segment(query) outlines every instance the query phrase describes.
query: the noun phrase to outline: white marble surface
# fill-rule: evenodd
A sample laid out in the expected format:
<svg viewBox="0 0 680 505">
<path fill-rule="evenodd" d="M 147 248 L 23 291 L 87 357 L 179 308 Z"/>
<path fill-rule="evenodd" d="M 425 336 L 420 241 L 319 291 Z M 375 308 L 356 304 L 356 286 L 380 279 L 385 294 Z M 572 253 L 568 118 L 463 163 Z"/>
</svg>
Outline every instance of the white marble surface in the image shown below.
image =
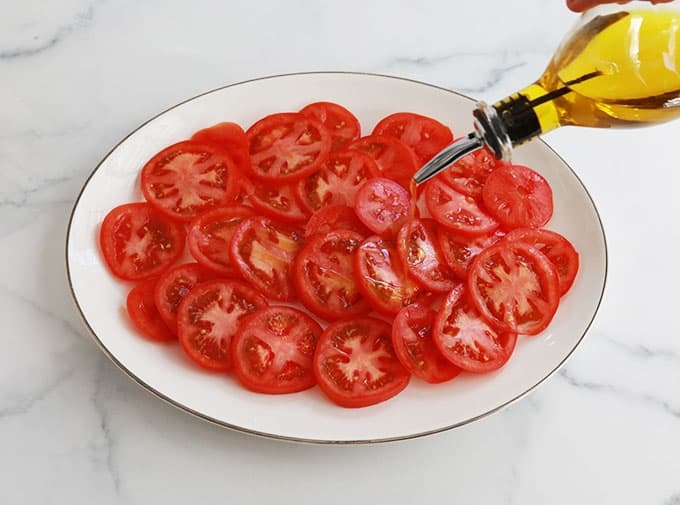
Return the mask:
<svg viewBox="0 0 680 505">
<path fill-rule="evenodd" d="M 632 132 L 562 130 L 546 139 L 577 169 L 601 211 L 609 241 L 610 275 L 605 301 L 587 340 L 564 369 L 531 396 L 502 412 L 467 427 L 424 439 L 371 447 L 306 446 L 259 439 L 210 426 L 168 406 L 138 388 L 103 356 L 80 323 L 66 288 L 63 253 L 66 223 L 74 198 L 88 173 L 113 144 L 144 120 L 180 100 L 221 85 L 268 74 L 325 69 L 379 72 L 410 77 L 461 90 L 482 99 L 495 100 L 536 78 L 574 16 L 557 0 L 528 0 L 323 2 L 308 0 L 243 2 L 144 0 L 63 0 L 56 2 L 2 0 L 0 12 L 0 307 L 4 324 L 0 360 L 0 503 L 27 504 L 268 503 L 340 503 L 591 504 L 680 505 L 680 311 L 678 251 L 680 245 L 677 142 L 680 123 Z"/>
</svg>

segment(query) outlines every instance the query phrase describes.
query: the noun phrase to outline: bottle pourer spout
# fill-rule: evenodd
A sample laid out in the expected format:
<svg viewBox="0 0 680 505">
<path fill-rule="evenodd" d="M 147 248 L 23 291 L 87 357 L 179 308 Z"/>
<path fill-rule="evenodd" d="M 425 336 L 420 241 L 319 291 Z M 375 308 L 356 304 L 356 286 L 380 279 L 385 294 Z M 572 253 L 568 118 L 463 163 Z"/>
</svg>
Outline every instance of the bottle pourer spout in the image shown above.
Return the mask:
<svg viewBox="0 0 680 505">
<path fill-rule="evenodd" d="M 448 146 L 436 155 L 419 170 L 416 173 L 413 178 L 417 184 L 421 184 L 435 176 L 460 159 L 469 154 L 480 149 L 484 146 L 484 141 L 475 131 Z"/>
</svg>

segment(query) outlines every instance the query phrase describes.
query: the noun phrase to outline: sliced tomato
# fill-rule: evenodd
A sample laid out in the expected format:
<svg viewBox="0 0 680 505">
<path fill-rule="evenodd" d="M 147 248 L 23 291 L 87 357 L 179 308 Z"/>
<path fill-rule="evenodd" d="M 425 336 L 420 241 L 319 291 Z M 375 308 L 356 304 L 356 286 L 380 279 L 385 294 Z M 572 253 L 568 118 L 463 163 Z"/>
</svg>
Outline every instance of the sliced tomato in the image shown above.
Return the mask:
<svg viewBox="0 0 680 505">
<path fill-rule="evenodd" d="M 242 205 L 231 205 L 210 211 L 200 215 L 190 224 L 187 238 L 190 252 L 196 261 L 205 267 L 217 273 L 229 276 L 237 274 L 231 264 L 229 253 L 229 248 L 232 236 L 237 226 L 244 218 L 254 216 L 253 209 Z"/>
<path fill-rule="evenodd" d="M 436 292 L 449 292 L 457 283 L 457 279 L 444 260 L 437 238 L 437 225 L 432 219 L 414 219 L 407 222 L 401 229 L 398 235 L 397 246 L 399 257 L 409 273 L 423 288 Z"/>
<path fill-rule="evenodd" d="M 483 211 L 475 199 L 457 191 L 440 180 L 436 179 L 427 183 L 425 191 L 425 202 L 433 218 L 439 223 L 451 229 L 460 235 L 473 236 L 488 235 L 499 227 L 499 223 Z"/>
<path fill-rule="evenodd" d="M 350 148 L 359 150 L 364 152 L 371 156 L 376 162 L 380 171 L 381 176 L 395 181 L 405 188 L 408 188 L 413 175 L 420 165 L 418 160 L 412 150 L 407 146 L 393 137 L 382 135 L 371 135 L 359 139 L 351 144 Z"/>
<path fill-rule="evenodd" d="M 358 289 L 353 270 L 353 255 L 363 239 L 362 235 L 349 230 L 337 230 L 324 235 L 316 235 L 307 242 L 296 258 L 293 277 L 297 293 L 305 307 L 318 316 L 328 320 L 332 320 L 364 314 L 370 311 L 370 306 Z"/>
<path fill-rule="evenodd" d="M 215 277 L 213 273 L 196 263 L 186 263 L 174 267 L 163 273 L 159 278 L 155 286 L 154 301 L 160 315 L 165 324 L 173 333 L 177 333 L 177 312 L 179 305 L 186 294 L 197 284 L 211 279 Z"/>
<path fill-rule="evenodd" d="M 245 280 L 249 282 L 267 296 L 276 300 L 287 301 L 292 299 L 294 294 L 290 277 L 293 262 L 303 243 L 303 235 L 302 231 L 284 226 L 264 217 L 252 217 L 244 219 L 234 232 L 230 248 L 230 259 L 232 264 Z"/>
<path fill-rule="evenodd" d="M 536 248 L 522 242 L 512 242 L 504 240 L 482 251 L 472 263 L 468 277 L 468 287 L 473 304 L 488 323 L 500 330 L 529 335 L 538 334 L 546 328 L 552 319 L 557 309 L 560 297 L 558 279 L 555 268 L 548 258 Z"/>
<path fill-rule="evenodd" d="M 166 269 L 180 257 L 184 249 L 185 235 L 183 227 L 164 216 L 146 203 L 131 203 L 116 207 L 108 213 L 101 225 L 99 239 L 103 256 L 111 272 L 119 278 L 127 280 L 139 280 L 156 276 Z"/>
<path fill-rule="evenodd" d="M 308 217 L 308 213 L 298 202 L 295 193 L 295 188 L 289 185 L 280 183 L 277 184 L 260 181 L 253 185 L 250 193 L 248 199 L 251 204 L 258 212 L 274 219 L 291 223 L 303 223 Z"/>
<path fill-rule="evenodd" d="M 163 149 L 144 165 L 141 174 L 141 188 L 146 200 L 160 212 L 171 218 L 188 222 L 200 213 L 231 202 L 237 193 L 236 168 L 230 157 L 214 147 L 191 141 L 184 141 Z"/>
<path fill-rule="evenodd" d="M 195 285 L 184 297 L 179 306 L 177 313 L 179 343 L 189 358 L 202 367 L 210 370 L 219 371 L 229 370 L 232 366 L 231 341 L 238 328 L 243 317 L 267 306 L 267 300 L 255 290 L 240 281 L 230 280 L 213 280 Z"/>
<path fill-rule="evenodd" d="M 144 281 L 132 288 L 127 297 L 126 306 L 129 317 L 136 328 L 142 335 L 151 340 L 156 341 L 168 341 L 173 340 L 177 337 L 166 327 L 154 302 L 154 291 L 156 284 L 156 280 L 152 279 Z"/>
<path fill-rule="evenodd" d="M 343 205 L 354 206 L 356 193 L 366 181 L 378 175 L 378 168 L 374 160 L 365 153 L 355 150 L 345 150 L 338 152 L 333 152 L 325 163 L 321 166 L 320 170 L 299 181 L 296 185 L 296 194 L 302 208 L 311 213 L 325 206 L 332 205 Z"/>
<path fill-rule="evenodd" d="M 335 103 L 329 102 L 316 102 L 306 106 L 300 110 L 301 114 L 316 120 L 323 124 L 329 131 L 331 135 L 331 149 L 335 151 L 343 149 L 354 140 L 358 139 L 361 133 L 360 124 L 357 118 L 347 109 Z"/>
<path fill-rule="evenodd" d="M 492 172 L 487 179 L 482 192 L 483 201 L 489 212 L 502 224 L 508 228 L 538 228 L 546 224 L 553 215 L 553 202 L 552 191 L 547 181 L 538 173 L 526 167 L 518 165 L 505 165 Z"/>
<path fill-rule="evenodd" d="M 191 137 L 191 140 L 203 144 L 213 146 L 228 155 L 242 174 L 250 173 L 250 160 L 248 142 L 245 132 L 238 124 L 231 122 L 222 122 L 207 128 L 200 130 Z"/>
<path fill-rule="evenodd" d="M 573 245 L 563 236 L 553 231 L 541 229 L 517 229 L 512 231 L 506 236 L 506 240 L 513 241 L 520 241 L 528 244 L 534 247 L 543 253 L 554 265 L 558 274 L 560 295 L 564 295 L 572 286 L 579 268 L 579 256 Z"/>
<path fill-rule="evenodd" d="M 397 358 L 392 345 L 390 325 L 380 320 L 368 317 L 360 317 L 336 322 L 328 326 L 319 338 L 313 364 L 317 381 L 322 391 L 335 403 L 341 406 L 351 408 L 364 407 L 385 401 L 395 396 L 407 386 L 410 378 L 409 374 Z"/>
<path fill-rule="evenodd" d="M 514 350 L 517 338 L 517 333 L 510 331 L 498 331 L 484 321 L 475 307 L 469 302 L 464 285 L 459 285 L 450 292 L 436 316 L 434 324 L 433 339 L 437 347 L 444 357 L 456 366 L 466 371 L 476 373 L 488 372 L 499 369 L 508 361 Z"/>
<path fill-rule="evenodd" d="M 443 180 L 460 193 L 477 198 L 481 196 L 482 189 L 490 173 L 502 164 L 489 149 L 483 148 L 464 157 L 446 169 L 440 176 Z"/>
<path fill-rule="evenodd" d="M 371 233 L 357 217 L 354 209 L 345 205 L 334 205 L 323 207 L 315 212 L 309 219 L 305 228 L 305 236 L 310 237 L 316 234 L 326 234 L 332 231 L 339 230 L 349 230 L 354 231 L 365 237 Z"/>
<path fill-rule="evenodd" d="M 454 378 L 460 373 L 460 369 L 444 358 L 433 342 L 433 328 L 436 312 L 426 306 L 416 303 L 402 308 L 395 318 L 392 327 L 392 341 L 396 355 L 407 370 L 417 377 L 429 383 L 440 383 L 448 381 Z"/>
<path fill-rule="evenodd" d="M 394 245 L 378 236 L 371 236 L 361 243 L 355 254 L 354 261 L 355 275 L 359 288 L 373 308 L 378 312 L 389 315 L 396 314 L 403 307 L 415 302 L 422 295 L 416 283 L 407 276 Z"/>
<path fill-rule="evenodd" d="M 249 151 L 251 159 L 251 173 L 257 178 L 273 182 L 292 182 L 316 171 L 327 158 L 331 147 L 331 135 L 322 123 L 298 113 L 280 113 L 268 116 L 260 120 L 250 127 L 246 133 L 249 141 Z"/>
<path fill-rule="evenodd" d="M 426 163 L 445 147 L 453 142 L 453 136 L 449 127 L 430 117 L 408 112 L 399 112 L 383 118 L 375 127 L 373 131 L 373 135 L 384 135 L 396 138 L 413 150 L 421 165 Z"/>
<path fill-rule="evenodd" d="M 469 267 L 473 259 L 483 250 L 499 241 L 505 234 L 502 230 L 497 230 L 491 234 L 477 237 L 470 237 L 458 236 L 451 229 L 444 227 L 439 227 L 437 231 L 437 238 L 445 261 L 459 279 L 467 279 Z"/>
<path fill-rule="evenodd" d="M 311 388 L 316 384 L 312 363 L 317 342 L 322 332 L 321 326 L 307 315 L 299 310 L 289 307 L 265 307 L 245 318 L 232 341 L 232 352 L 235 376 L 247 388 L 256 392 L 270 394 L 283 394 L 301 391 Z"/>
<path fill-rule="evenodd" d="M 356 196 L 355 209 L 356 215 L 363 224 L 374 233 L 387 236 L 395 236 L 403 225 L 410 217 L 411 205 L 411 199 L 408 191 L 395 182 L 384 178 L 375 178 L 368 181 L 361 187 Z"/>
</svg>

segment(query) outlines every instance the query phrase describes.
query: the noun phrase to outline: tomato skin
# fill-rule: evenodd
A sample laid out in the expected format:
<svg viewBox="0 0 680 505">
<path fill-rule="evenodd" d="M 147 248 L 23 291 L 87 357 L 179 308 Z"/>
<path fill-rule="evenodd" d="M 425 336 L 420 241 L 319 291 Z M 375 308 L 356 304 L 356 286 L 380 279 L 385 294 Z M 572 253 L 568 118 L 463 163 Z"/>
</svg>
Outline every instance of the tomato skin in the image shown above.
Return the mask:
<svg viewBox="0 0 680 505">
<path fill-rule="evenodd" d="M 464 157 L 443 171 L 440 176 L 442 180 L 459 192 L 463 194 L 477 198 L 481 197 L 483 187 L 489 175 L 502 164 L 488 148 L 483 148 Z"/>
<path fill-rule="evenodd" d="M 353 265 L 353 256 L 359 245 L 363 240 L 363 236 L 355 232 L 347 230 L 337 230 L 324 235 L 316 235 L 309 240 L 299 253 L 295 261 L 293 278 L 297 294 L 305 307 L 318 316 L 329 321 L 364 314 L 370 312 L 370 306 L 361 293 L 354 278 Z"/>
<path fill-rule="evenodd" d="M 127 312 L 136 329 L 145 337 L 153 341 L 169 341 L 177 339 L 175 334 L 168 329 L 164 323 L 159 312 L 154 303 L 154 291 L 156 283 L 156 279 L 152 279 L 143 281 L 135 286 L 127 295 L 126 304 Z"/>
<path fill-rule="evenodd" d="M 402 308 L 395 318 L 392 327 L 392 342 L 397 357 L 407 370 L 415 376 L 429 383 L 436 384 L 448 381 L 458 376 L 461 370 L 443 357 L 433 340 L 433 331 L 435 311 L 423 305 L 416 303 Z"/>
<path fill-rule="evenodd" d="M 558 277 L 555 267 L 546 256 L 537 249 L 522 242 L 512 242 L 503 240 L 481 252 L 472 262 L 468 276 L 467 285 L 472 303 L 486 321 L 498 330 L 530 335 L 538 334 L 546 328 L 556 312 L 559 302 L 559 288 Z"/>
<path fill-rule="evenodd" d="M 226 371 L 232 369 L 231 341 L 244 317 L 269 304 L 263 296 L 243 282 L 227 279 L 218 279 L 201 283 L 193 287 L 181 301 L 177 313 L 179 341 L 186 355 L 195 363 L 205 369 L 213 371 Z"/>
<path fill-rule="evenodd" d="M 244 218 L 254 216 L 253 209 L 242 205 L 231 205 L 209 211 L 198 216 L 189 226 L 187 240 L 190 253 L 196 261 L 206 268 L 221 275 L 230 276 L 237 275 L 236 270 L 232 267 L 229 256 L 229 246 L 236 227 Z"/>
<path fill-rule="evenodd" d="M 377 404 L 395 396 L 408 385 L 410 375 L 397 358 L 392 346 L 390 325 L 381 320 L 369 317 L 360 317 L 335 322 L 328 326 L 321 335 L 318 342 L 313 364 L 317 382 L 326 396 L 338 405 L 348 408 L 357 408 Z M 372 367 L 383 374 L 376 378 L 368 367 Z M 352 371 L 350 376 L 342 368 L 348 368 Z M 371 358 L 370 363 L 366 362 L 366 354 Z"/>
<path fill-rule="evenodd" d="M 197 263 L 185 263 L 171 268 L 162 274 L 158 279 L 155 285 L 154 294 L 154 302 L 160 316 L 165 324 L 173 333 L 177 334 L 177 312 L 179 305 L 186 294 L 197 284 L 215 278 L 214 274 Z"/>
<path fill-rule="evenodd" d="M 450 292 L 442 306 L 437 313 L 434 321 L 433 338 L 435 344 L 444 357 L 456 366 L 463 370 L 474 373 L 484 373 L 497 370 L 507 363 L 515 348 L 517 337 L 516 332 L 498 332 L 482 319 L 479 313 L 469 301 L 464 285 L 459 285 Z M 469 344 L 473 341 L 474 345 Z"/>
<path fill-rule="evenodd" d="M 357 217 L 353 208 L 343 205 L 332 205 L 334 206 L 323 207 L 315 212 L 309 219 L 305 228 L 305 236 L 310 237 L 316 234 L 320 234 L 324 235 L 336 230 L 350 230 L 356 232 L 365 237 L 372 234 Z"/>
<path fill-rule="evenodd" d="M 439 227 L 437 231 L 437 238 L 445 261 L 459 279 L 463 279 L 467 278 L 470 265 L 473 259 L 483 250 L 499 241 L 505 236 L 505 232 L 498 230 L 489 235 L 485 235 L 477 237 L 470 237 L 458 236 L 450 229 L 443 227 Z"/>
<path fill-rule="evenodd" d="M 301 109 L 300 113 L 305 116 L 316 120 L 323 124 L 329 131 L 331 136 L 331 151 L 337 151 L 343 149 L 353 141 L 360 137 L 361 131 L 359 120 L 347 109 L 338 104 L 330 102 L 316 102 L 308 105 Z"/>
<path fill-rule="evenodd" d="M 408 188 L 414 174 L 419 167 L 420 163 L 411 149 L 401 142 L 393 137 L 382 135 L 371 135 L 358 139 L 348 147 L 365 152 L 374 159 L 378 167 L 381 176 L 395 181 L 403 187 Z"/>
<path fill-rule="evenodd" d="M 294 182 L 316 171 L 327 158 L 331 147 L 331 136 L 324 124 L 298 113 L 278 113 L 264 117 L 251 126 L 246 133 L 249 143 L 249 150 L 251 161 L 251 174 L 258 179 L 275 183 Z"/>
<path fill-rule="evenodd" d="M 424 165 L 438 153 L 453 142 L 453 135 L 449 127 L 430 117 L 408 112 L 398 112 L 382 119 L 375 127 L 372 133 L 376 135 L 384 135 L 396 138 L 413 150 L 419 161 L 419 166 Z"/>
<path fill-rule="evenodd" d="M 235 164 L 241 174 L 249 173 L 250 169 L 250 159 L 248 149 L 248 141 L 245 133 L 241 126 L 232 122 L 222 122 L 212 126 L 198 131 L 192 135 L 191 140 L 206 145 L 212 146 L 228 155 Z"/>
<path fill-rule="evenodd" d="M 316 344 L 323 330 L 319 324 L 302 311 L 289 307 L 272 307 L 261 308 L 243 320 L 238 331 L 232 340 L 233 369 L 238 380 L 248 389 L 256 392 L 268 394 L 287 394 L 301 391 L 311 388 L 317 383 L 312 367 L 312 363 Z M 266 362 L 262 362 L 262 355 L 266 356 Z M 284 358 L 278 357 L 282 353 Z"/>
<path fill-rule="evenodd" d="M 102 222 L 99 236 L 100 246 L 104 258 L 111 272 L 120 279 L 136 281 L 157 276 L 177 260 L 183 253 L 185 242 L 185 235 L 183 227 L 159 213 L 147 203 L 130 203 L 116 207 L 109 212 Z M 136 251 L 128 255 L 128 249 Z M 142 246 L 144 250 L 136 250 Z"/>
<path fill-rule="evenodd" d="M 488 177 L 482 191 L 482 199 L 488 211 L 505 227 L 511 229 L 524 227 L 529 228 L 538 228 L 548 223 L 553 213 L 553 200 L 552 191 L 548 183 L 541 175 L 527 167 L 519 165 L 505 165 L 492 172 Z"/>
<path fill-rule="evenodd" d="M 360 221 L 370 230 L 374 233 L 388 237 L 395 236 L 411 215 L 411 198 L 409 194 L 402 186 L 391 180 L 383 178 L 375 178 L 366 182 L 356 194 L 355 211 Z"/>
<path fill-rule="evenodd" d="M 301 223 L 307 220 L 310 213 L 298 203 L 295 188 L 281 183 L 275 184 L 262 181 L 258 181 L 257 184 L 253 184 L 247 199 L 253 207 L 260 213 L 276 220 L 291 223 Z"/>
<path fill-rule="evenodd" d="M 141 173 L 141 188 L 145 198 L 154 208 L 168 217 L 180 221 L 190 221 L 200 213 L 230 203 L 236 195 L 238 188 L 236 183 L 237 169 L 230 157 L 214 147 L 191 141 L 182 141 L 164 149 L 152 157 L 144 166 Z"/>
</svg>

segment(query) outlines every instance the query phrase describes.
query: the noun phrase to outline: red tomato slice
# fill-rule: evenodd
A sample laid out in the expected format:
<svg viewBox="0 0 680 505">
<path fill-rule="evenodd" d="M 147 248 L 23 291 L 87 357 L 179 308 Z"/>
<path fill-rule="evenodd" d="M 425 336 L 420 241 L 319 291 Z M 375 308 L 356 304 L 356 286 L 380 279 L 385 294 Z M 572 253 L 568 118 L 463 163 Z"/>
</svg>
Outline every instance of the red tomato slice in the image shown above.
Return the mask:
<svg viewBox="0 0 680 505">
<path fill-rule="evenodd" d="M 229 246 L 235 229 L 244 218 L 254 216 L 253 209 L 240 205 L 232 205 L 212 210 L 200 215 L 190 224 L 187 238 L 190 252 L 196 261 L 205 267 L 217 273 L 230 276 L 237 274 L 230 261 Z"/>
<path fill-rule="evenodd" d="M 100 231 L 100 245 L 104 258 L 112 273 L 121 279 L 130 280 L 139 280 L 156 276 L 166 269 L 182 255 L 185 241 L 185 234 L 182 226 L 166 218 L 146 203 L 132 203 L 119 206 L 109 212 L 102 223 Z"/>
<path fill-rule="evenodd" d="M 434 219 L 439 223 L 451 229 L 460 235 L 471 236 L 489 235 L 499 226 L 498 222 L 484 212 L 473 198 L 458 192 L 448 185 L 436 179 L 429 182 L 425 190 L 425 199 L 427 207 Z"/>
<path fill-rule="evenodd" d="M 331 143 L 331 136 L 325 126 L 319 122 L 297 113 L 280 113 L 265 117 L 250 127 L 246 133 L 249 140 L 249 151 L 251 159 L 251 173 L 257 178 L 273 182 L 291 182 L 304 177 L 317 170 L 326 159 L 330 151 Z"/>
<path fill-rule="evenodd" d="M 158 280 L 155 286 L 154 300 L 160 316 L 166 325 L 173 333 L 177 333 L 177 312 L 179 305 L 186 294 L 197 284 L 214 278 L 214 274 L 209 271 L 197 263 L 186 263 L 172 268 L 161 275 Z"/>
<path fill-rule="evenodd" d="M 332 231 L 341 230 L 349 230 L 354 231 L 365 237 L 370 235 L 370 231 L 359 221 L 353 208 L 343 205 L 331 205 L 333 206 L 323 207 L 314 213 L 309 219 L 305 228 L 305 236 L 310 237 L 316 234 L 326 234 Z"/>
<path fill-rule="evenodd" d="M 420 165 L 419 161 L 409 147 L 393 137 L 382 135 L 373 135 L 361 138 L 350 145 L 350 148 L 357 149 L 366 153 L 372 157 L 376 162 L 379 168 L 381 175 L 395 181 L 400 184 L 405 188 L 408 188 L 413 175 Z"/>
<path fill-rule="evenodd" d="M 147 201 L 162 213 L 171 218 L 188 222 L 200 213 L 228 203 L 235 197 L 237 190 L 235 166 L 231 159 L 216 148 L 191 141 L 184 141 L 165 148 L 146 163 L 141 172 L 141 189 Z"/>
<path fill-rule="evenodd" d="M 357 284 L 372 307 L 378 312 L 389 315 L 397 314 L 401 308 L 414 302 L 421 295 L 419 287 L 407 276 L 393 244 L 384 240 L 378 236 L 371 236 L 360 245 L 354 257 L 354 267 Z"/>
<path fill-rule="evenodd" d="M 555 268 L 547 257 L 535 248 L 521 242 L 502 241 L 481 252 L 472 263 L 468 277 L 468 287 L 473 304 L 485 319 L 497 329 L 529 335 L 538 334 L 548 326 L 557 309 L 560 295 L 557 274 Z"/>
<path fill-rule="evenodd" d="M 507 165 L 497 169 L 489 175 L 482 192 L 483 202 L 490 213 L 507 228 L 538 228 L 546 224 L 553 215 L 553 202 L 552 191 L 548 183 L 541 175 L 526 167 L 518 165 Z"/>
<path fill-rule="evenodd" d="M 579 268 L 579 255 L 571 243 L 563 236 L 553 231 L 541 229 L 537 230 L 533 229 L 515 229 L 506 236 L 506 240 L 513 241 L 520 241 L 528 244 L 534 247 L 543 253 L 554 265 L 558 274 L 560 295 L 564 295 L 572 286 Z"/>
<path fill-rule="evenodd" d="M 481 196 L 483 187 L 490 173 L 500 166 L 501 162 L 488 149 L 484 148 L 464 157 L 446 169 L 441 175 L 444 181 L 460 193 L 477 198 Z"/>
<path fill-rule="evenodd" d="M 307 242 L 298 255 L 294 267 L 294 280 L 297 293 L 305 307 L 315 314 L 327 320 L 331 320 L 364 314 L 370 311 L 370 306 L 357 287 L 353 270 L 353 255 L 363 239 L 363 235 L 347 230 L 339 230 L 323 235 L 316 235 Z"/>
<path fill-rule="evenodd" d="M 457 276 L 461 279 L 466 279 L 471 262 L 480 252 L 499 241 L 505 234 L 503 231 L 499 230 L 489 235 L 474 237 L 464 237 L 458 236 L 448 228 L 443 227 L 439 227 L 437 231 L 437 238 L 445 261 Z"/>
<path fill-rule="evenodd" d="M 417 377 L 429 383 L 440 383 L 448 381 L 454 378 L 460 373 L 460 369 L 444 358 L 433 342 L 433 326 L 436 313 L 429 308 L 416 303 L 403 308 L 396 316 L 392 328 L 392 340 L 395 352 L 400 361 L 406 368 L 410 372 Z"/>
<path fill-rule="evenodd" d="M 336 322 L 328 326 L 319 338 L 313 364 L 317 381 L 322 391 L 335 403 L 344 407 L 354 408 L 368 406 L 385 401 L 402 391 L 409 382 L 409 374 L 396 357 L 391 340 L 391 330 L 390 325 L 380 320 L 368 317 L 361 317 Z"/>
<path fill-rule="evenodd" d="M 222 151 L 230 157 L 240 172 L 244 174 L 249 172 L 250 168 L 250 160 L 248 142 L 245 132 L 238 124 L 231 122 L 222 122 L 211 127 L 200 130 L 191 137 L 191 140 L 196 142 L 214 147 Z"/>
<path fill-rule="evenodd" d="M 292 223 L 302 223 L 308 219 L 308 212 L 298 202 L 295 193 L 294 187 L 284 184 L 267 183 L 263 181 L 259 181 L 252 186 L 248 199 L 255 209 L 262 214 L 277 220 Z"/>
<path fill-rule="evenodd" d="M 444 260 L 437 239 L 437 225 L 432 219 L 415 219 L 407 222 L 401 229 L 398 235 L 397 246 L 400 259 L 405 266 L 409 274 L 425 288 L 431 291 L 444 293 L 450 291 L 457 284 L 455 276 Z"/>
<path fill-rule="evenodd" d="M 255 312 L 244 320 L 232 341 L 232 352 L 235 376 L 247 388 L 256 392 L 270 394 L 286 394 L 305 390 L 314 386 L 316 382 L 312 367 L 312 363 L 316 344 L 322 332 L 321 326 L 307 315 L 299 310 L 289 307 L 266 307 Z"/>
<path fill-rule="evenodd" d="M 230 248 L 230 258 L 233 265 L 245 280 L 249 282 L 267 296 L 276 300 L 287 301 L 291 300 L 294 294 L 290 279 L 290 272 L 294 260 L 303 242 L 303 235 L 301 231 L 277 224 L 265 217 L 254 217 L 244 219 L 234 232 Z"/>
<path fill-rule="evenodd" d="M 453 136 L 449 127 L 432 118 L 408 112 L 399 112 L 383 118 L 374 128 L 373 135 L 384 135 L 394 137 L 413 150 L 421 167 L 445 147 L 453 142 Z"/>
<path fill-rule="evenodd" d="M 434 342 L 445 358 L 458 367 L 469 372 L 478 373 L 488 372 L 499 369 L 508 361 L 515 348 L 517 334 L 513 332 L 500 332 L 494 329 L 482 319 L 479 313 L 468 300 L 464 285 L 459 285 L 450 292 L 435 318 L 433 336 Z"/>
<path fill-rule="evenodd" d="M 335 151 L 343 149 L 354 140 L 359 138 L 361 131 L 359 121 L 349 110 L 337 104 L 330 102 L 317 102 L 308 105 L 301 110 L 300 113 L 321 123 L 327 128 L 331 135 L 331 149 Z"/>
<path fill-rule="evenodd" d="M 357 216 L 362 223 L 374 233 L 387 236 L 394 236 L 407 221 L 411 210 L 411 198 L 408 191 L 395 182 L 384 178 L 374 178 L 365 183 L 356 194 L 355 211 Z"/>
<path fill-rule="evenodd" d="M 243 317 L 268 305 L 266 299 L 256 291 L 240 281 L 230 280 L 214 280 L 195 285 L 185 296 L 179 306 L 177 314 L 179 342 L 189 358 L 202 367 L 210 370 L 219 371 L 229 370 L 232 366 L 231 341 L 238 328 Z"/>
<path fill-rule="evenodd" d="M 299 181 L 296 186 L 296 195 L 302 208 L 311 213 L 325 206 L 334 205 L 343 205 L 354 206 L 356 194 L 360 188 L 367 180 L 377 176 L 379 171 L 375 161 L 365 153 L 354 149 L 331 153 L 327 161 L 321 166 L 320 170 Z"/>
<path fill-rule="evenodd" d="M 126 306 L 128 314 L 134 325 L 141 334 L 150 340 L 159 341 L 168 341 L 176 338 L 174 334 L 165 325 L 154 303 L 154 290 L 156 283 L 155 279 L 143 281 L 137 285 L 129 292 L 126 302 Z"/>
</svg>

